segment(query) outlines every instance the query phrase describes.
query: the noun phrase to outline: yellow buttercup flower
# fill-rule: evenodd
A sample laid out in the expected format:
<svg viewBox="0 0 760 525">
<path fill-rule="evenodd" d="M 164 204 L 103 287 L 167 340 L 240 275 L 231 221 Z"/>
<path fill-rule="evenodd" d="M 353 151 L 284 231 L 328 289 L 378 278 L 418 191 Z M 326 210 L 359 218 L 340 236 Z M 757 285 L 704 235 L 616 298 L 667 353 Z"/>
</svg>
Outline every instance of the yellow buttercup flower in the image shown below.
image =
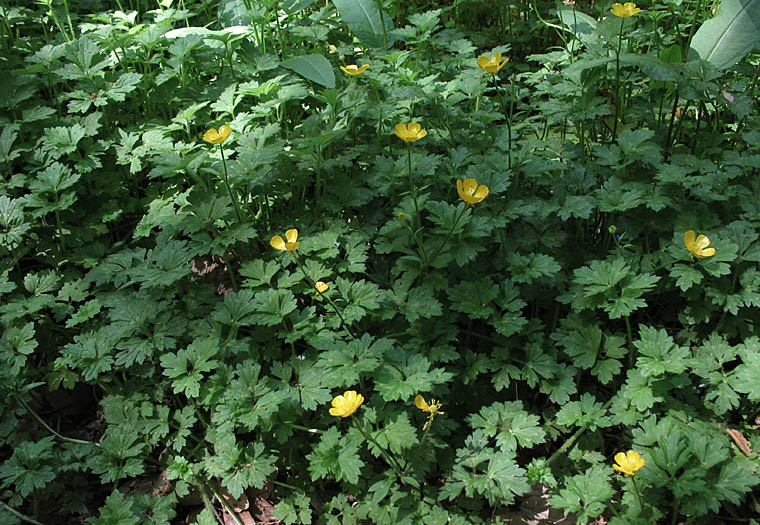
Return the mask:
<svg viewBox="0 0 760 525">
<path fill-rule="evenodd" d="M 702 234 L 697 237 L 693 230 L 690 230 L 684 233 L 684 243 L 690 255 L 699 258 L 703 258 L 713 256 L 716 252 L 715 248 L 709 247 L 711 243 L 710 239 L 706 235 Z"/>
<path fill-rule="evenodd" d="M 428 419 L 425 424 L 424 429 L 426 429 L 433 421 L 436 415 L 445 414 L 445 413 L 441 411 L 442 403 L 432 398 L 429 404 L 427 401 L 422 397 L 424 396 L 418 394 L 415 398 L 415 406 L 421 410 L 429 413 Z"/>
<path fill-rule="evenodd" d="M 456 181 L 457 191 L 461 200 L 465 201 L 468 204 L 473 205 L 482 201 L 489 193 L 489 188 L 484 185 L 479 185 L 475 179 L 471 178 Z"/>
<path fill-rule="evenodd" d="M 272 237 L 270 241 L 270 245 L 274 248 L 281 251 L 293 251 L 297 249 L 300 243 L 297 242 L 298 234 L 298 229 L 288 229 L 285 234 L 287 242 L 278 235 Z"/>
<path fill-rule="evenodd" d="M 615 3 L 612 5 L 611 12 L 616 16 L 622 18 L 627 18 L 637 14 L 640 10 L 635 3 L 631 2 L 626 2 L 625 4 Z"/>
<path fill-rule="evenodd" d="M 644 467 L 646 463 L 639 453 L 634 451 L 629 451 L 626 453 L 617 453 L 614 458 L 615 460 L 614 469 L 630 476 L 634 476 L 634 473 Z"/>
<path fill-rule="evenodd" d="M 426 136 L 427 135 L 427 131 L 421 128 L 421 124 L 413 122 L 407 125 L 400 123 L 395 126 L 395 135 L 405 142 L 414 142 Z"/>
<path fill-rule="evenodd" d="M 342 395 L 336 396 L 332 401 L 332 406 L 329 410 L 330 415 L 343 418 L 351 416 L 361 405 L 364 401 L 364 397 L 355 391 L 347 391 Z"/>
<path fill-rule="evenodd" d="M 325 283 L 321 281 L 317 281 L 315 284 L 315 288 L 317 292 L 317 296 L 318 295 L 325 292 L 329 289 L 329 286 Z"/>
<path fill-rule="evenodd" d="M 360 67 L 354 64 L 350 64 L 352 65 L 339 66 L 342 71 L 347 74 L 354 76 L 358 76 L 368 69 L 369 65 L 370 64 L 366 64 Z"/>
<path fill-rule="evenodd" d="M 505 58 L 502 62 L 502 57 L 501 53 L 494 53 L 490 58 L 486 56 L 481 56 L 477 59 L 477 63 L 480 68 L 484 71 L 490 74 L 494 74 L 500 70 L 509 60 L 509 58 Z"/>
<path fill-rule="evenodd" d="M 230 135 L 232 130 L 228 125 L 222 125 L 218 129 L 212 128 L 206 131 L 203 137 L 203 140 L 212 144 L 220 144 L 224 142 Z"/>
</svg>

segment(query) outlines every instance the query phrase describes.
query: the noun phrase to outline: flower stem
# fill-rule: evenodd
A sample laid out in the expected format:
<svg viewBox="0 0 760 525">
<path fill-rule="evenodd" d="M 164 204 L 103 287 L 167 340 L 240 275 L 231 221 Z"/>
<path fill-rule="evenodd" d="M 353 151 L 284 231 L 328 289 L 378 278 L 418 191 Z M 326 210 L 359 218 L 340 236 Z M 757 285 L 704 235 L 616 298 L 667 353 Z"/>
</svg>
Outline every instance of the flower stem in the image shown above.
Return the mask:
<svg viewBox="0 0 760 525">
<path fill-rule="evenodd" d="M 326 299 L 333 309 L 338 316 L 343 326 L 346 330 L 352 339 L 357 339 L 354 335 L 346 322 L 337 306 L 328 296 L 324 294 L 319 294 Z M 297 256 L 293 252 L 294 259 L 297 265 L 302 272 L 309 283 L 312 289 L 316 289 L 315 283 L 307 273 L 301 264 Z"/>
<path fill-rule="evenodd" d="M 357 429 L 364 437 L 368 441 L 374 445 L 379 451 L 382 456 L 403 483 L 406 482 L 402 471 L 399 465 L 393 456 L 388 454 L 379 444 L 376 440 L 363 429 L 357 419 L 352 418 L 352 422 Z M 419 483 L 414 488 L 420 491 L 422 497 L 422 491 Z"/>
<path fill-rule="evenodd" d="M 411 144 L 407 142 L 408 173 L 409 183 L 410 187 L 410 191 L 413 199 L 415 210 L 415 227 L 421 226 L 421 219 L 420 215 L 419 210 L 416 187 L 414 183 L 412 172 L 411 151 Z"/>
<path fill-rule="evenodd" d="M 639 503 L 641 511 L 643 512 L 643 505 L 635 476 L 632 480 L 632 485 L 633 483 L 635 494 L 636 492 L 637 499 Z M 676 510 L 675 515 L 677 515 L 677 506 L 681 499 L 677 499 L 676 504 Z"/>
<path fill-rule="evenodd" d="M 458 215 L 452 227 L 447 234 L 446 237 L 438 248 L 428 260 L 429 264 L 434 262 L 435 259 L 440 252 L 447 243 L 449 239 L 455 230 L 459 222 L 464 215 L 466 211 L 466 205 Z"/>
<path fill-rule="evenodd" d="M 31 415 L 47 430 L 55 436 L 64 441 L 72 443 L 81 444 L 93 445 L 99 448 L 100 444 L 99 443 L 67 437 L 60 434 L 51 428 L 21 397 L 17 397 L 18 400 Z"/>
<path fill-rule="evenodd" d="M 496 79 L 496 75 L 492 74 L 497 92 L 499 93 L 507 125 L 508 135 L 508 168 L 511 169 L 512 165 L 512 133 L 511 124 L 512 102 L 510 99 L 510 109 L 508 110 L 503 92 Z"/>
<path fill-rule="evenodd" d="M 40 522 L 33 519 L 21 513 L 8 505 L 4 502 L 0 501 L 0 503 L 4 509 L 17 518 L 28 523 L 35 525 L 45 525 Z"/>
<path fill-rule="evenodd" d="M 238 221 L 241 225 L 243 224 L 242 215 L 239 206 L 238 200 L 235 196 L 229 184 L 228 179 L 228 173 L 225 156 L 224 157 L 222 144 L 220 142 L 219 147 L 221 156 L 223 164 L 223 169 L 224 173 L 223 180 L 233 204 Z"/>
<path fill-rule="evenodd" d="M 240 519 L 237 514 L 227 501 L 220 495 L 210 483 L 206 483 L 208 488 L 214 495 L 219 501 L 237 525 L 244 525 Z"/>
<path fill-rule="evenodd" d="M 615 93 L 615 116 L 613 124 L 612 136 L 610 142 L 614 142 L 617 135 L 618 120 L 622 117 L 622 104 L 620 98 L 620 56 L 622 45 L 622 37 L 625 18 L 621 18 L 621 22 L 619 34 L 619 39 L 616 54 Z"/>
<path fill-rule="evenodd" d="M 634 362 L 634 355 L 632 339 L 632 332 L 629 317 L 625 315 L 625 321 L 628 341 L 629 349 L 629 368 L 633 368 Z"/>
</svg>

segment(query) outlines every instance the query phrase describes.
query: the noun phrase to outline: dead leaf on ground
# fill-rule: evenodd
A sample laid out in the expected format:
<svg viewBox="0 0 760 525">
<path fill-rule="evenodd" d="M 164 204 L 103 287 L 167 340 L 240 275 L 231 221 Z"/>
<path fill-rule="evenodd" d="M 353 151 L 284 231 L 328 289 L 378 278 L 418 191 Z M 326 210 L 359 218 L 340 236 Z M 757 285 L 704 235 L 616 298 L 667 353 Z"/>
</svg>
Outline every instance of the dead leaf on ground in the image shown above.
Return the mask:
<svg viewBox="0 0 760 525">
<path fill-rule="evenodd" d="M 740 431 L 736 430 L 726 427 L 725 430 L 733 440 L 737 446 L 744 454 L 748 456 L 752 455 L 752 451 L 748 441 Z"/>
</svg>

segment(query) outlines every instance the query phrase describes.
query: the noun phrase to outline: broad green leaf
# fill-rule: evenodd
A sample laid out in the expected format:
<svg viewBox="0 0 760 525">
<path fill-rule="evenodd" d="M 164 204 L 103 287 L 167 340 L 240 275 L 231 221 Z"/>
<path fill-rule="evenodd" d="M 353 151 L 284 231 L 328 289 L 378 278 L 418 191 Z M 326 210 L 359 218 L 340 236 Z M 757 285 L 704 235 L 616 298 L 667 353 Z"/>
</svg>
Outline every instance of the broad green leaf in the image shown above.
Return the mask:
<svg viewBox="0 0 760 525">
<path fill-rule="evenodd" d="M 333 0 L 343 21 L 354 34 L 365 46 L 384 49 L 389 49 L 395 41 L 395 37 L 390 34 L 394 27 L 392 19 L 386 14 L 380 11 L 377 0 Z"/>
<path fill-rule="evenodd" d="M 592 43 L 598 40 L 598 36 L 595 32 L 597 25 L 597 21 L 590 16 L 576 9 L 575 6 L 568 6 L 564 5 L 559 7 L 557 13 L 562 23 L 575 35 L 577 39 L 585 45 Z"/>
<path fill-rule="evenodd" d="M 329 88 L 334 88 L 336 84 L 333 67 L 327 59 L 321 54 L 313 54 L 294 57 L 284 61 L 280 64 L 287 69 L 289 69 L 309 80 Z"/>
<path fill-rule="evenodd" d="M 690 47 L 699 57 L 720 69 L 725 69 L 734 65 L 751 51 L 760 41 L 760 0 L 723 0 L 719 5 L 717 13 L 715 17 L 703 23 L 693 36 Z"/>
</svg>

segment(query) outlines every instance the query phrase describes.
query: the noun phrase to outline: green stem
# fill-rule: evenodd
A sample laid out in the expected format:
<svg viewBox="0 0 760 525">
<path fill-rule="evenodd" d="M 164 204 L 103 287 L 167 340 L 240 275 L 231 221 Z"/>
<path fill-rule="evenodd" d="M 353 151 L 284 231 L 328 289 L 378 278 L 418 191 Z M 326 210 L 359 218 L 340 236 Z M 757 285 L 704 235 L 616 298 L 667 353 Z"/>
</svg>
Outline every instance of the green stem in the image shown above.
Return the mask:
<svg viewBox="0 0 760 525">
<path fill-rule="evenodd" d="M 57 437 L 63 441 L 79 444 L 93 445 L 99 448 L 100 444 L 99 443 L 82 440 L 74 438 L 70 438 L 62 435 L 57 432 L 50 427 L 21 397 L 17 397 L 18 400 L 24 407 L 44 428 Z"/>
<path fill-rule="evenodd" d="M 3 508 L 13 515 L 17 518 L 29 523 L 36 525 L 44 525 L 44 524 L 29 517 L 21 513 L 8 505 L 4 502 L 0 501 L 0 504 L 2 504 Z"/>
<path fill-rule="evenodd" d="M 233 204 L 238 221 L 242 226 L 243 220 L 238 201 L 231 188 L 228 181 L 228 173 L 225 156 L 224 157 L 222 144 L 220 142 L 219 147 L 221 156 L 223 164 L 223 173 L 224 171 L 223 181 L 226 187 Z"/>
<path fill-rule="evenodd" d="M 643 504 L 637 484 L 637 483 L 635 476 L 632 480 L 632 482 L 640 507 L 640 508 L 643 513 L 643 508 L 644 508 Z M 681 499 L 677 499 L 676 503 L 676 507 L 677 507 L 680 500 Z M 675 513 L 677 516 L 677 509 Z"/>
<path fill-rule="evenodd" d="M 441 244 L 438 248 L 433 254 L 429 260 L 429 263 L 434 263 L 435 259 L 440 252 L 446 244 L 451 236 L 455 230 L 459 222 L 464 215 L 466 211 L 466 206 L 464 206 L 462 210 L 458 215 L 452 227 L 447 234 L 445 238 Z"/>
<path fill-rule="evenodd" d="M 504 112 L 508 130 L 508 168 L 511 169 L 512 165 L 512 140 L 511 117 L 511 112 L 512 101 L 510 101 L 510 109 L 508 112 L 505 100 L 504 94 L 497 81 L 494 73 L 492 75 L 497 92 L 499 93 L 502 104 L 502 107 Z"/>
<path fill-rule="evenodd" d="M 625 316 L 625 321 L 628 341 L 629 349 L 629 369 L 633 368 L 634 362 L 634 349 L 632 341 L 632 331 L 629 318 L 628 316 Z"/>
<path fill-rule="evenodd" d="M 325 432 L 322 430 L 314 428 L 310 428 L 300 425 L 294 424 L 290 424 L 291 427 L 295 429 L 302 430 L 311 433 L 319 434 L 323 434 Z"/>
<path fill-rule="evenodd" d="M 368 441 L 374 445 L 388 464 L 394 471 L 403 484 L 406 482 L 404 475 L 396 460 L 383 449 L 376 440 L 363 429 L 356 418 L 352 418 L 352 422 L 357 429 L 364 437 Z M 414 488 L 420 491 L 420 495 L 422 496 L 421 486 L 418 484 Z"/>
<path fill-rule="evenodd" d="M 206 483 L 208 488 L 220 502 L 237 525 L 243 525 L 243 523 L 238 516 L 236 512 L 232 508 L 229 504 L 216 490 L 210 483 Z"/>
<path fill-rule="evenodd" d="M 318 295 L 321 295 L 326 299 L 340 319 L 342 325 L 346 330 L 352 339 L 357 339 L 354 335 L 342 315 L 336 304 L 324 293 Z M 302 266 L 297 256 L 293 253 L 294 260 L 306 279 L 309 283 L 312 290 L 316 290 L 316 285 L 314 281 L 310 277 Z"/>
<path fill-rule="evenodd" d="M 617 134 L 618 121 L 621 116 L 622 107 L 622 102 L 620 99 L 620 55 L 622 47 L 622 38 L 625 18 L 621 18 L 618 46 L 616 53 L 616 67 L 615 90 L 615 119 L 613 123 L 612 137 L 610 142 L 614 142 L 616 138 Z"/>
<path fill-rule="evenodd" d="M 415 215 L 414 222 L 416 228 L 421 226 L 421 219 L 420 215 L 419 210 L 416 187 L 414 183 L 412 172 L 411 151 L 411 144 L 407 142 L 408 173 L 408 176 L 411 194 L 413 199 L 415 211 Z"/>
<path fill-rule="evenodd" d="M 565 441 L 561 447 L 550 456 L 546 463 L 547 466 L 554 462 L 557 458 L 564 454 L 572 445 L 585 431 L 590 423 L 590 422 L 580 427 L 569 439 Z M 612 398 L 607 401 L 603 407 L 604 412 L 612 403 L 613 399 Z"/>
</svg>

